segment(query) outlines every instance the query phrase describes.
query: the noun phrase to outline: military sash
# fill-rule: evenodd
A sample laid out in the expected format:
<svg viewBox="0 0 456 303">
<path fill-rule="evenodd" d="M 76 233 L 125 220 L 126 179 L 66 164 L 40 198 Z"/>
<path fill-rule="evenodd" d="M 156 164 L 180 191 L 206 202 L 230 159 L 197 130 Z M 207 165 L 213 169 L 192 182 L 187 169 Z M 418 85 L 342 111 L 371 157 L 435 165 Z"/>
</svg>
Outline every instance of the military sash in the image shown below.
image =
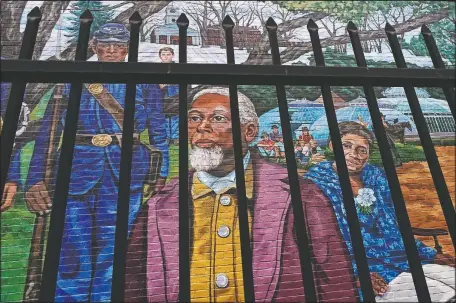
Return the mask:
<svg viewBox="0 0 456 303">
<path fill-rule="evenodd" d="M 85 84 L 85 86 L 88 91 L 98 102 L 102 107 L 108 111 L 111 115 L 118 125 L 121 131 L 123 131 L 124 113 L 124 109 L 115 98 L 102 84 L 96 83 L 91 84 Z M 156 148 L 139 140 L 140 144 L 144 146 L 149 152 L 151 156 L 150 161 L 149 173 L 146 182 L 150 184 L 155 184 L 160 170 L 162 159 L 162 153 Z M 118 137 L 119 145 L 121 141 L 121 134 Z"/>
</svg>

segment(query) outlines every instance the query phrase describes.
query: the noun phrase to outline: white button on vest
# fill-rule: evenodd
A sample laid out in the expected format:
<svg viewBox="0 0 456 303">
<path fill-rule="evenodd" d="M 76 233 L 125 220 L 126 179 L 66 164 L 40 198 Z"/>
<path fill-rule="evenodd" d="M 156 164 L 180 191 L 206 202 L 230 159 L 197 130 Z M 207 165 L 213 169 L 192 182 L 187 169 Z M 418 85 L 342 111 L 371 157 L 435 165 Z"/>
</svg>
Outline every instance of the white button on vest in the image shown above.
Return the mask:
<svg viewBox="0 0 456 303">
<path fill-rule="evenodd" d="M 226 225 L 221 225 L 218 230 L 217 232 L 220 237 L 225 238 L 229 236 L 230 234 L 230 228 Z"/>
<path fill-rule="evenodd" d="M 216 286 L 219 288 L 226 288 L 228 285 L 229 281 L 227 275 L 223 273 L 216 275 Z"/>
<path fill-rule="evenodd" d="M 231 204 L 231 198 L 228 196 L 221 196 L 220 201 L 220 202 L 223 206 L 227 206 Z"/>
</svg>

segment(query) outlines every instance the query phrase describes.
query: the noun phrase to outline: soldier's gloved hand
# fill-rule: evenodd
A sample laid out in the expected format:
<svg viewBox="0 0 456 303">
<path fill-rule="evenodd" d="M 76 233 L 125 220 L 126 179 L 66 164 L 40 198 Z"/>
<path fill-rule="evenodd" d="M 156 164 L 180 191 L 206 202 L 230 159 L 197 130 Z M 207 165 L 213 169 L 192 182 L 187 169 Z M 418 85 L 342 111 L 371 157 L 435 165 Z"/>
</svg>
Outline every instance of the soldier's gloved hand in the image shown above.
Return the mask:
<svg viewBox="0 0 456 303">
<path fill-rule="evenodd" d="M 14 202 L 14 198 L 17 191 L 17 184 L 13 182 L 7 182 L 5 185 L 2 198 L 1 211 L 2 212 L 7 210 L 13 206 Z"/>
<path fill-rule="evenodd" d="M 52 204 L 47 187 L 42 180 L 34 185 L 27 191 L 25 196 L 26 200 L 26 204 L 30 212 L 39 214 L 40 215 L 48 214 L 51 210 Z"/>
</svg>

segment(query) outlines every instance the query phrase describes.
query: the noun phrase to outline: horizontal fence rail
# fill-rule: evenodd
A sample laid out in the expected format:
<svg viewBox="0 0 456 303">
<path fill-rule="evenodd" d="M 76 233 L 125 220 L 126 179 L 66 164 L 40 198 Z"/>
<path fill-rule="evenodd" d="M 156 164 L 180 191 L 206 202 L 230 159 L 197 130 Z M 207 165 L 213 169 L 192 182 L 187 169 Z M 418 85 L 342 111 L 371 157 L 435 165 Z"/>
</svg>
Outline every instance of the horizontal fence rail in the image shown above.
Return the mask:
<svg viewBox="0 0 456 303">
<path fill-rule="evenodd" d="M 83 83 L 127 83 L 122 135 L 120 172 L 111 301 L 118 302 L 125 300 L 123 292 L 127 244 L 134 122 L 136 83 L 178 83 L 179 89 L 179 168 L 179 302 L 189 302 L 191 297 L 190 260 L 190 226 L 188 162 L 187 88 L 190 83 L 229 85 L 236 181 L 245 302 L 254 302 L 256 296 L 252 263 L 252 244 L 249 235 L 248 211 L 245 185 L 237 84 L 255 84 L 276 86 L 285 150 L 296 236 L 298 246 L 303 289 L 307 301 L 319 301 L 314 280 L 312 259 L 299 185 L 299 178 L 294 155 L 289 113 L 285 93 L 285 85 L 317 86 L 321 87 L 331 140 L 335 152 L 338 174 L 341 185 L 358 272 L 358 278 L 364 301 L 375 301 L 365 249 L 351 187 L 330 86 L 363 86 L 380 152 L 392 195 L 396 214 L 419 302 L 430 302 L 430 296 L 418 254 L 404 200 L 375 95 L 374 86 L 404 87 L 433 179 L 454 246 L 455 242 L 455 212 L 414 87 L 442 87 L 454 117 L 454 90 L 456 78 L 454 70 L 446 70 L 428 27 L 422 27 L 422 33 L 436 69 L 407 69 L 395 30 L 388 23 L 385 29 L 398 68 L 368 68 L 355 25 L 351 22 L 347 26 L 358 67 L 326 67 L 316 24 L 310 19 L 308 26 L 317 66 L 281 66 L 277 36 L 277 25 L 271 17 L 265 25 L 268 31 L 274 66 L 235 65 L 233 42 L 233 22 L 228 15 L 222 25 L 226 36 L 227 64 L 188 64 L 186 39 L 189 22 L 184 13 L 176 20 L 179 28 L 179 63 L 138 63 L 139 30 L 142 20 L 137 11 L 130 17 L 131 33 L 129 63 L 86 62 L 90 30 L 93 19 L 89 9 L 80 16 L 80 27 L 75 62 L 32 61 L 31 58 L 41 16 L 39 9 L 35 8 L 28 16 L 19 60 L 1 60 L 1 78 L 3 82 L 13 82 L 1 141 L 2 145 L 1 192 L 4 186 L 12 152 L 18 118 L 26 83 L 71 83 L 71 88 L 57 175 L 41 288 L 29 300 L 54 301 L 68 195 Z M 40 283 L 36 279 L 27 283 Z M 36 277 L 41 276 L 39 267 Z"/>
<path fill-rule="evenodd" d="M 336 67 L 306 66 L 281 66 L 273 65 L 269 66 L 205 64 L 148 63 L 144 62 L 134 63 L 103 62 L 43 61 L 17 60 L 1 60 L 1 77 L 3 82 L 10 82 L 20 80 L 37 83 L 58 83 L 75 81 L 113 83 L 124 83 L 131 81 L 138 83 L 156 83 L 161 82 L 173 84 L 188 82 L 210 84 L 251 84 L 274 85 L 278 84 L 293 85 L 320 86 L 322 82 L 334 86 L 353 86 L 367 84 L 372 84 L 378 86 L 398 86 L 402 81 L 414 86 L 433 87 L 453 86 L 456 79 L 454 71 L 450 70 L 422 69 L 392 68 Z"/>
</svg>

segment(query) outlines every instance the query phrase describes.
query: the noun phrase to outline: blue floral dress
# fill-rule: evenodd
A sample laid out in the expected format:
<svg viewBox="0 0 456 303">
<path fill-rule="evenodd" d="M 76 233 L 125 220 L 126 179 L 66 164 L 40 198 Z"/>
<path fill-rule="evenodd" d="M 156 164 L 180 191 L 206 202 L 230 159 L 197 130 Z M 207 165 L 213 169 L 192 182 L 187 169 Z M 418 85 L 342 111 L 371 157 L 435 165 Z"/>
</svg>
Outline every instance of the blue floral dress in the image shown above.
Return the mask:
<svg viewBox="0 0 456 303">
<path fill-rule="evenodd" d="M 376 199 L 371 206 L 369 212 L 361 211 L 359 205 L 357 205 L 357 210 L 363 241 L 365 247 L 367 260 L 370 271 L 378 273 L 388 283 L 401 273 L 409 271 L 409 267 L 401 235 L 394 211 L 394 207 L 385 173 L 379 168 L 368 163 L 363 169 L 361 173 L 361 179 L 364 189 L 369 188 L 373 190 Z M 354 273 L 358 276 L 346 215 L 343 203 L 342 194 L 337 172 L 332 168 L 333 162 L 322 162 L 312 167 L 304 177 L 313 181 L 322 190 L 332 203 L 339 226 L 343 237 L 347 245 L 352 261 Z M 432 262 L 436 253 L 434 249 L 426 246 L 420 241 L 416 239 L 416 244 L 423 264 Z M 355 198 L 359 193 L 354 193 Z"/>
</svg>

